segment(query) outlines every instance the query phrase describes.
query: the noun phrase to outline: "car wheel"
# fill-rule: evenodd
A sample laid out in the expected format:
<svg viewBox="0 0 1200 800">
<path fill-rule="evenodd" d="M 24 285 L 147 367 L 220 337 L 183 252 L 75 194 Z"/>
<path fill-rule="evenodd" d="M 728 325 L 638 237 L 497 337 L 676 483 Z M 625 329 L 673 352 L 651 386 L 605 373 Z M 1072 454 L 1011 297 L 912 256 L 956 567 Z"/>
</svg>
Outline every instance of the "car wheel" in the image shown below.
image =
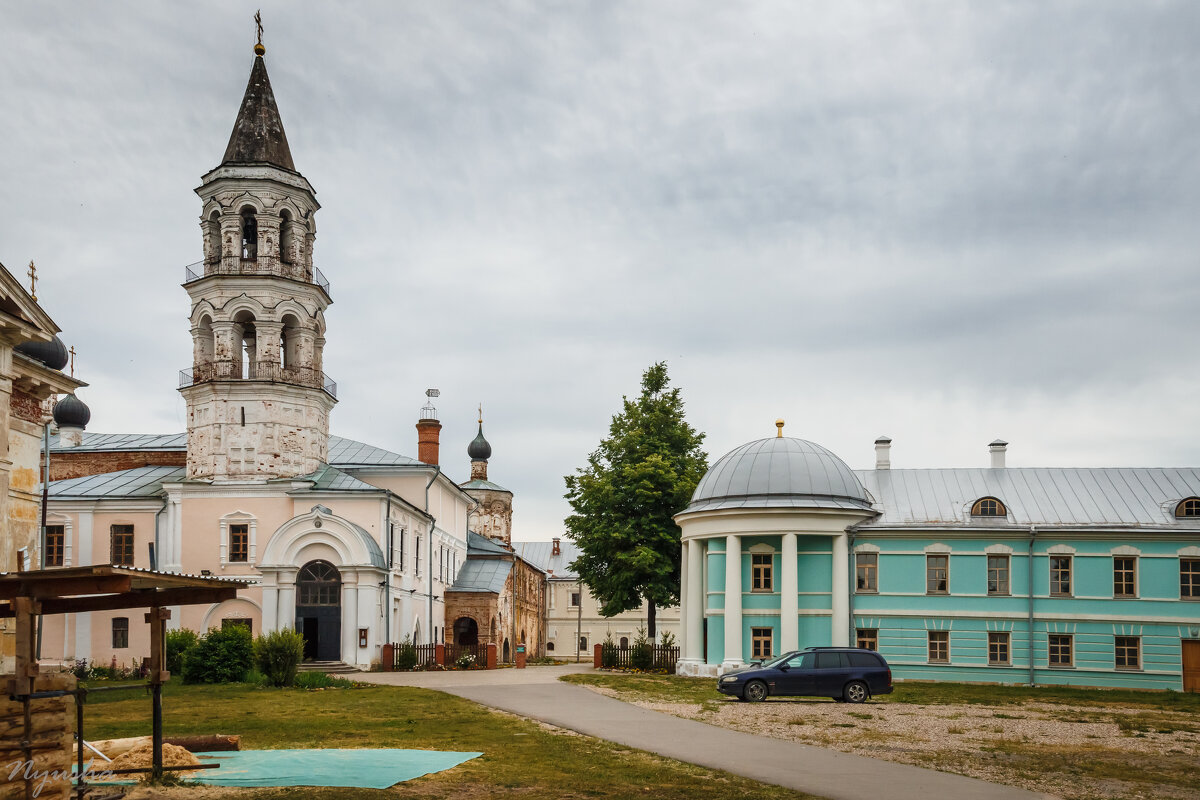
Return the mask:
<svg viewBox="0 0 1200 800">
<path fill-rule="evenodd" d="M 750 702 L 759 702 L 763 700 L 768 696 L 768 692 L 766 684 L 761 681 L 752 681 L 744 688 L 743 698 Z"/>
<path fill-rule="evenodd" d="M 854 681 L 846 685 L 843 695 L 843 700 L 852 703 L 863 703 L 869 696 L 869 692 L 867 686 L 863 683 L 859 681 Z"/>
</svg>

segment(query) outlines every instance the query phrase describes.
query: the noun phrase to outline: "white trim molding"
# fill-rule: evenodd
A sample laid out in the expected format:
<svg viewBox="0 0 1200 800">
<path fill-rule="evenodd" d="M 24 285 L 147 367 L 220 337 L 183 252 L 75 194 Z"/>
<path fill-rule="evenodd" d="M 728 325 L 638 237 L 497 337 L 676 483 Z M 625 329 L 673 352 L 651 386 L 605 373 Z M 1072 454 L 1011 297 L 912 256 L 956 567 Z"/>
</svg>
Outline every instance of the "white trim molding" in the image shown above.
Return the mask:
<svg viewBox="0 0 1200 800">
<path fill-rule="evenodd" d="M 1011 555 L 1014 553 L 1014 549 L 1009 545 L 997 543 L 985 547 L 983 552 L 987 555 Z"/>
<path fill-rule="evenodd" d="M 951 554 L 951 547 L 943 543 L 936 542 L 922 548 L 925 554 Z"/>
<path fill-rule="evenodd" d="M 1109 554 L 1116 556 L 1141 556 L 1141 550 L 1137 548 L 1127 545 L 1122 545 L 1111 549 Z"/>
<path fill-rule="evenodd" d="M 1069 545 L 1059 543 L 1049 547 L 1046 552 L 1047 555 L 1075 555 L 1077 552 L 1076 548 Z"/>
<path fill-rule="evenodd" d="M 228 560 L 229 542 L 229 524 L 248 524 L 248 560 L 244 563 L 248 566 L 254 566 L 256 562 L 256 543 L 257 519 L 252 513 L 238 510 L 223 515 L 219 520 L 219 563 L 222 569 L 231 564 L 240 564 L 244 562 L 232 562 Z"/>
</svg>

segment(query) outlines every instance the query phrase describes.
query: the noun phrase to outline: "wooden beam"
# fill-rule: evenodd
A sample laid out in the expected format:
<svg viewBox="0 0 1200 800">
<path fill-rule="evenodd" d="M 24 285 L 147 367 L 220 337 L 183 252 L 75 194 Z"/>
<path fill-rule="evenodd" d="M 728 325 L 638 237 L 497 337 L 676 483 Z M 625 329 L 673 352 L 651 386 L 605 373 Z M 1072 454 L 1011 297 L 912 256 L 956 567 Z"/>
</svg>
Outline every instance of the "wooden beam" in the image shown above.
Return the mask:
<svg viewBox="0 0 1200 800">
<path fill-rule="evenodd" d="M 0 584 L 0 598 L 10 599 L 18 597 L 35 598 L 55 598 L 73 595 L 111 594 L 130 591 L 133 579 L 127 575 L 105 575 L 103 576 L 75 576 L 58 578 L 53 576 L 24 579 Z"/>
<path fill-rule="evenodd" d="M 216 588 L 183 588 L 159 590 L 140 590 L 123 593 L 88 597 L 72 597 L 48 598 L 41 601 L 43 614 L 55 614 L 135 608 L 150 608 L 156 606 L 191 605 L 223 602 L 237 597 L 237 587 Z M 14 616 L 11 603 L 6 607 L 0 604 L 0 618 Z"/>
</svg>

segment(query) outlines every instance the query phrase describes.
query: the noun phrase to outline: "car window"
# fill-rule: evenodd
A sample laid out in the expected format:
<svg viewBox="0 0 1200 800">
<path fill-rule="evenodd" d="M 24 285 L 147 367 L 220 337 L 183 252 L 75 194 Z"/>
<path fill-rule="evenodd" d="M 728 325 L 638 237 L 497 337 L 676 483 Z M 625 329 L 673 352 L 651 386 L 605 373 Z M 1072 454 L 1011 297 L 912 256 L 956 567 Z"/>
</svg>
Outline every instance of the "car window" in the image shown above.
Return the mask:
<svg viewBox="0 0 1200 800">
<path fill-rule="evenodd" d="M 798 668 L 802 669 L 807 668 L 811 668 L 812 654 L 807 654 L 801 653 L 793 656 L 784 663 L 790 668 Z M 803 662 L 806 657 L 810 663 L 806 668 L 803 663 Z"/>
<path fill-rule="evenodd" d="M 843 659 L 845 654 L 837 652 L 818 652 L 816 655 L 816 669 L 833 669 L 845 666 Z"/>
<path fill-rule="evenodd" d="M 846 654 L 848 658 L 850 666 L 857 667 L 879 667 L 880 663 L 878 657 L 868 652 L 863 651 Z"/>
</svg>

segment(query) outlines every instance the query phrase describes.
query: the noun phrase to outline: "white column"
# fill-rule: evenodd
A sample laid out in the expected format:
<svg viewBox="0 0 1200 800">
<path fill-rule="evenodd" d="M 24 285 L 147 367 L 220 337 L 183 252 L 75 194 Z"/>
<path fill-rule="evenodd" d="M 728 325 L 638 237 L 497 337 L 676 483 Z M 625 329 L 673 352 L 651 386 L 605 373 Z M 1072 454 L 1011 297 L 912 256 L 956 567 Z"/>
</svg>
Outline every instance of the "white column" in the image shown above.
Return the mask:
<svg viewBox="0 0 1200 800">
<path fill-rule="evenodd" d="M 278 630 L 278 605 L 279 593 L 277 573 L 264 573 L 263 577 L 264 581 L 262 600 L 262 615 L 261 626 L 263 635 Z"/>
<path fill-rule="evenodd" d="M 295 626 L 296 596 L 296 583 L 297 571 L 282 571 L 277 574 L 278 597 L 276 630 L 293 630 Z"/>
<path fill-rule="evenodd" d="M 832 537 L 832 594 L 831 645 L 843 647 L 849 646 L 849 581 L 848 536 L 843 532 Z"/>
<path fill-rule="evenodd" d="M 722 665 L 722 670 L 737 668 L 743 666 L 742 631 L 742 557 L 740 536 L 736 534 L 726 535 L 726 560 L 724 625 L 725 653 Z"/>
<path fill-rule="evenodd" d="M 799 649 L 798 626 L 798 577 L 797 554 L 797 533 L 785 533 L 782 537 L 781 555 L 782 567 L 780 620 L 781 626 L 780 653 Z"/>
<path fill-rule="evenodd" d="M 706 655 L 703 650 L 703 619 L 705 608 L 705 596 L 703 576 L 703 560 L 705 556 L 705 545 L 702 540 L 692 539 L 688 546 L 688 560 L 687 597 L 685 608 L 680 611 L 685 614 L 684 621 L 686 628 L 687 658 L 698 663 L 704 663 Z"/>
<path fill-rule="evenodd" d="M 356 574 L 343 572 L 342 577 L 341 613 L 342 617 L 341 645 L 340 660 L 349 664 L 355 664 L 358 642 L 358 590 Z"/>
<path fill-rule="evenodd" d="M 680 658 L 687 658 L 689 651 L 687 645 L 688 582 L 689 563 L 688 559 L 689 541 L 681 541 L 680 579 L 680 618 L 681 624 L 677 642 L 680 649 Z"/>
</svg>

